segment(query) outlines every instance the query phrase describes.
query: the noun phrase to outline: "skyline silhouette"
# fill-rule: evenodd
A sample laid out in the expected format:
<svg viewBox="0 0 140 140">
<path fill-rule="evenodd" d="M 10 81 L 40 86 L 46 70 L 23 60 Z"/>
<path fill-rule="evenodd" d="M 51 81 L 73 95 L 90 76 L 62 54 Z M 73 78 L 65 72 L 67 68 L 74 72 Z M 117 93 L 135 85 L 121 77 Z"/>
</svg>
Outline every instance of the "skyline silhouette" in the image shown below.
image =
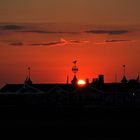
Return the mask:
<svg viewBox="0 0 140 140">
<path fill-rule="evenodd" d="M 41 131 L 40 139 L 43 131 L 47 140 L 49 137 L 52 140 L 55 135 L 58 139 L 62 139 L 61 136 L 66 140 L 82 139 L 89 140 L 95 139 L 110 140 L 124 138 L 128 139 L 130 134 L 135 140 L 136 133 L 140 127 L 140 62 L 139 64 L 140 56 L 140 0 L 61 0 L 0 0 L 0 126 L 7 134 L 3 137 L 6 137 L 9 131 L 15 130 L 13 134 L 17 135 L 19 131 L 24 134 L 20 135 L 25 137 L 27 128 L 30 135 L 33 130 L 33 137 Z"/>
<path fill-rule="evenodd" d="M 78 72 L 79 69 L 76 64 L 77 64 L 77 60 L 75 60 L 73 61 L 72 72 L 74 75 L 73 79 L 76 79 L 74 80 L 77 84 L 80 79 L 82 81 L 85 82 L 87 81 L 89 83 L 94 82 L 92 81 L 97 79 L 97 77 L 90 77 L 90 81 L 89 78 L 85 77 L 82 79 L 81 78 L 77 79 L 77 76 L 76 76 Z M 114 80 L 110 82 L 106 82 L 104 78 L 104 82 L 109 83 L 119 83 L 126 82 L 127 84 L 128 80 L 127 79 L 128 77 L 126 73 L 127 73 L 126 70 L 126 65 L 122 65 L 122 70 L 121 79 L 118 79 L 118 75 L 116 74 L 115 73 Z M 70 81 L 69 77 L 70 78 L 68 74 L 67 73 L 66 80 L 67 81 L 59 82 L 42 82 L 34 81 L 37 83 L 49 83 L 47 84 L 52 83 L 68 83 L 69 85 L 69 79 Z M 26 79 L 30 78 L 31 76 L 31 67 L 28 66 L 27 69 L 26 73 L 27 77 Z M 6 84 L 8 84 L 8 82 L 1 80 L 0 81 L 0 87 L 1 87 Z M 135 80 L 139 81 L 139 74 L 137 74 L 137 77 L 129 78 L 131 80 Z M 20 83 L 24 82 L 22 81 L 18 82 Z M 72 79 L 71 83 L 73 81 Z M 97 74 L 100 75 L 102 74 Z"/>
</svg>

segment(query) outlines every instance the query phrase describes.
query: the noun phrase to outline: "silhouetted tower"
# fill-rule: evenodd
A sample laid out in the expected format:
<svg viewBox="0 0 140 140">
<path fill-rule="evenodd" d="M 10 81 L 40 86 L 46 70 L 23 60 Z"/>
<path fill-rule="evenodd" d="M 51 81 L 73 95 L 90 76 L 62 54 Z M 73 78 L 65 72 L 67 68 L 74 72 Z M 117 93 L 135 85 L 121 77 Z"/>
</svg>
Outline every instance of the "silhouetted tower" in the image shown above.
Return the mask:
<svg viewBox="0 0 140 140">
<path fill-rule="evenodd" d="M 28 67 L 28 73 L 25 81 L 24 84 L 31 85 L 32 85 L 31 74 L 31 69 L 32 68 Z"/>
<path fill-rule="evenodd" d="M 104 85 L 104 75 L 100 75 L 102 74 L 98 75 L 98 84 L 97 85 L 99 89 L 102 89 Z"/>
<path fill-rule="evenodd" d="M 104 84 L 104 75 L 99 75 L 98 78 L 99 84 Z"/>
<path fill-rule="evenodd" d="M 91 84 L 89 83 L 89 79 L 87 77 L 86 81 L 86 85 L 87 85 Z"/>
<path fill-rule="evenodd" d="M 123 83 L 127 83 L 128 81 L 126 77 L 126 68 L 125 70 L 126 66 L 124 64 L 123 67 L 123 77 L 121 81 Z"/>
<path fill-rule="evenodd" d="M 78 80 L 76 76 L 76 75 L 78 71 L 78 67 L 76 65 L 77 61 L 75 61 L 77 60 L 73 61 L 73 65 L 74 64 L 72 68 L 72 72 L 74 73 L 74 76 L 71 82 L 73 85 L 77 85 Z"/>
</svg>

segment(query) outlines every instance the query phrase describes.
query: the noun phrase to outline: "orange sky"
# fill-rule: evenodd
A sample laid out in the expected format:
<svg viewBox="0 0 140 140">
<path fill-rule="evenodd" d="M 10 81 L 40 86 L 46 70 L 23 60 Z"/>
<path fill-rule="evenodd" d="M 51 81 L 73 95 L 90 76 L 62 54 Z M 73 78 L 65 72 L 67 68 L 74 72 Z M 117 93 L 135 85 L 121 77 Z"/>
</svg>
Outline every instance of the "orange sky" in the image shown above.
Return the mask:
<svg viewBox="0 0 140 140">
<path fill-rule="evenodd" d="M 79 68 L 79 71 L 77 75 L 79 79 L 84 79 L 89 78 L 91 82 L 93 77 L 97 77 L 99 73 L 100 74 L 105 74 L 105 82 L 113 82 L 115 79 L 115 74 L 117 74 L 118 80 L 120 82 L 122 75 L 122 65 L 125 64 L 126 66 L 126 73 L 129 78 L 136 78 L 140 71 L 139 55 L 140 49 L 140 30 L 139 26 L 120 26 L 112 25 L 110 26 L 106 25 L 94 26 L 96 25 L 68 24 L 0 24 L 0 76 L 1 82 L 14 83 L 22 83 L 27 75 L 27 67 L 30 66 L 31 68 L 31 75 L 34 83 L 51 82 L 66 82 L 67 75 L 69 75 L 69 79 L 71 80 L 73 76 L 71 69 L 73 60 L 77 59 L 77 64 Z"/>
<path fill-rule="evenodd" d="M 97 77 L 100 74 L 105 74 L 105 82 L 113 82 L 115 79 L 115 75 L 117 75 L 117 80 L 120 81 L 122 76 L 122 65 L 126 64 L 126 73 L 129 78 L 136 78 L 140 71 L 139 55 L 140 49 L 140 7 L 139 9 L 140 1 L 138 0 L 72 0 L 11 0 L 1 0 L 0 3 L 0 74 L 0 83 L 22 83 L 27 75 L 27 67 L 30 66 L 32 78 L 34 82 L 66 82 L 67 74 L 72 80 L 73 74 L 71 70 L 73 60 L 77 60 L 78 62 L 79 71 L 77 75 L 79 79 L 89 78 L 91 82 L 93 77 Z"/>
</svg>

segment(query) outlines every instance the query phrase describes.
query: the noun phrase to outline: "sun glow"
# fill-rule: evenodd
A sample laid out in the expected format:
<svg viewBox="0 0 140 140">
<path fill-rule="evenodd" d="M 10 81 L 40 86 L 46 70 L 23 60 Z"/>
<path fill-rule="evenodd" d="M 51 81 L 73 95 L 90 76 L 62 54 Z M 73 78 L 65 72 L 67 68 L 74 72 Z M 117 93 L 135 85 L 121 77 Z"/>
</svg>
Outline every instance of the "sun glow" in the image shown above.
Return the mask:
<svg viewBox="0 0 140 140">
<path fill-rule="evenodd" d="M 78 80 L 78 85 L 85 85 L 87 83 L 83 80 Z"/>
</svg>

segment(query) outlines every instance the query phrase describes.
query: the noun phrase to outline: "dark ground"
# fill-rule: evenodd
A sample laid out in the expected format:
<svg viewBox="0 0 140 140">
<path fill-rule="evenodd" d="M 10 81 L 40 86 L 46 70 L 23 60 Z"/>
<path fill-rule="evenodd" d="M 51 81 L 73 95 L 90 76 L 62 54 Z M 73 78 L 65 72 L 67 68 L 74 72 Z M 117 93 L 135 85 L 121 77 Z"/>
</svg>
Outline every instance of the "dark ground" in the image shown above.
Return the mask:
<svg viewBox="0 0 140 140">
<path fill-rule="evenodd" d="M 0 128 L 7 132 L 12 131 L 16 132 L 20 131 L 24 137 L 28 132 L 34 136 L 41 130 L 42 135 L 49 139 L 75 139 L 96 140 L 101 139 L 105 140 L 107 139 L 111 140 L 128 139 L 140 139 L 140 109 L 139 105 L 133 104 L 122 104 L 118 105 L 110 104 L 96 104 L 92 105 L 75 104 L 71 104 L 63 106 L 53 104 L 49 105 L 43 104 L 28 104 L 22 100 L 9 97 L 2 97 L 1 95 L 0 102 Z"/>
</svg>

